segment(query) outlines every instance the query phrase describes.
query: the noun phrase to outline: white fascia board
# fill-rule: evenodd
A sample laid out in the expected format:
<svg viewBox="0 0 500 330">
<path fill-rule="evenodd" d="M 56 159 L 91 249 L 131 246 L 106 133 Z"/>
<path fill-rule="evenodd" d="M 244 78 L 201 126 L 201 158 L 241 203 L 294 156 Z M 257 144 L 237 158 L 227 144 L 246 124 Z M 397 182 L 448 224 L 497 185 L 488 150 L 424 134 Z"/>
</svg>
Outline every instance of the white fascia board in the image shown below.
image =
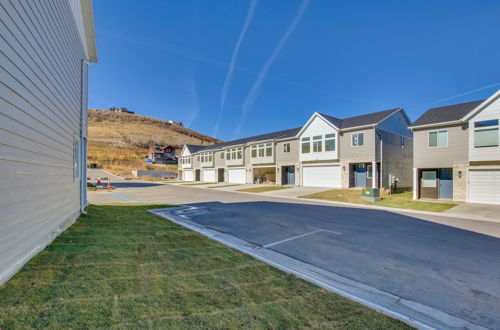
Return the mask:
<svg viewBox="0 0 500 330">
<path fill-rule="evenodd" d="M 312 116 L 310 118 L 302 128 L 297 134 L 296 137 L 300 137 L 302 134 L 312 122 L 315 118 L 319 117 L 320 118 L 333 128 L 338 131 L 340 131 L 340 129 L 333 124 L 328 120 L 322 116 L 318 112 L 314 112 Z"/>
<path fill-rule="evenodd" d="M 463 120 L 456 120 L 454 121 L 442 122 L 430 124 L 415 126 L 408 127 L 410 128 L 410 130 L 414 131 L 414 129 L 422 129 L 433 128 L 442 126 L 446 126 L 453 125 L 462 124 L 467 121 Z"/>
<path fill-rule="evenodd" d="M 87 61 L 92 62 L 97 62 L 97 55 L 95 35 L 94 20 L 92 0 L 81 0 L 81 10 L 83 21 L 87 55 Z"/>
<path fill-rule="evenodd" d="M 481 111 L 492 103 L 498 98 L 500 97 L 500 89 L 497 91 L 491 96 L 479 105 L 462 119 L 462 121 L 468 121 L 476 115 Z"/>
<path fill-rule="evenodd" d="M 341 133 L 347 132 L 354 131 L 362 129 L 367 129 L 376 128 L 374 127 L 378 124 L 371 124 L 369 125 L 365 125 L 353 127 L 351 127 L 344 129 L 340 130 Z"/>
</svg>

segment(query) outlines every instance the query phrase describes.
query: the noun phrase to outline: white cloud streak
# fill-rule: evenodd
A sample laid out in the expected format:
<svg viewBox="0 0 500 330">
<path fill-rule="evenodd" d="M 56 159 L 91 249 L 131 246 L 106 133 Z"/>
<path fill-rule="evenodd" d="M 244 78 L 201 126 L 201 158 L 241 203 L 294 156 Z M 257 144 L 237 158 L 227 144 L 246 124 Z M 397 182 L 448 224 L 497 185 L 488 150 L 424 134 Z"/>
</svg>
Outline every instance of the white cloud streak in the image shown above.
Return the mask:
<svg viewBox="0 0 500 330">
<path fill-rule="evenodd" d="M 492 88 L 500 85 L 500 82 L 488 85 L 478 88 L 471 90 L 455 95 L 448 97 L 435 101 L 418 106 L 415 108 L 420 108 L 427 107 L 431 105 L 434 105 L 442 102 L 451 100 L 457 98 L 467 95 L 472 94 L 476 92 Z"/>
<path fill-rule="evenodd" d="M 232 137 L 236 137 L 239 133 L 244 122 L 248 114 L 253 108 L 255 101 L 259 94 L 263 82 L 267 75 L 270 68 L 276 59 L 284 45 L 296 27 L 308 7 L 310 0 L 304 0 L 301 4 L 295 16 L 285 32 L 277 44 L 273 52 L 264 64 L 257 77 L 252 87 L 246 97 L 243 104 L 241 117 Z"/>
<path fill-rule="evenodd" d="M 250 24 L 254 15 L 256 6 L 257 4 L 257 0 L 251 0 L 245 21 L 232 54 L 229 66 L 224 82 L 221 92 L 220 99 L 220 106 L 217 120 L 214 129 L 213 135 L 214 137 L 218 135 L 219 128 L 223 113 L 226 99 L 228 93 L 230 89 L 231 84 L 235 68 L 236 62 L 240 47 Z"/>
</svg>

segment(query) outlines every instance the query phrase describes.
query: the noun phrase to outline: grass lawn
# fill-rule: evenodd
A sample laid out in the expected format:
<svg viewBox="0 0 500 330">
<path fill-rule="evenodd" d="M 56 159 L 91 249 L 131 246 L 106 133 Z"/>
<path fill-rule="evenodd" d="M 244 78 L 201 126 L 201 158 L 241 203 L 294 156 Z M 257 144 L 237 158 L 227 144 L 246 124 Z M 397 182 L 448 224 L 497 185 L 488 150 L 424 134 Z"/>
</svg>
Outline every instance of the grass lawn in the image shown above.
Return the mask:
<svg viewBox="0 0 500 330">
<path fill-rule="evenodd" d="M 360 198 L 361 193 L 360 190 L 342 189 L 335 189 L 303 196 L 300 198 L 305 198 L 325 200 L 371 205 L 408 209 L 437 212 L 442 212 L 447 210 L 456 206 L 458 204 L 448 203 L 417 201 L 412 199 L 412 192 L 406 192 L 389 195 L 382 195 L 382 200 L 376 203 L 365 201 Z"/>
<path fill-rule="evenodd" d="M 207 185 L 220 184 L 217 182 L 199 182 L 195 183 L 181 184 L 184 186 L 192 186 L 203 185 Z"/>
<path fill-rule="evenodd" d="M 51 328 L 281 328 L 396 329 L 409 327 L 404 324 L 269 266 L 257 260 L 147 212 L 147 209 L 164 207 L 160 205 L 92 205 L 78 221 L 31 261 L 0 290 L 0 329 Z"/>
<path fill-rule="evenodd" d="M 240 189 L 236 191 L 247 192 L 258 193 L 271 191 L 278 190 L 288 189 L 292 187 L 284 186 L 277 186 L 271 185 L 269 186 L 264 186 L 252 188 Z"/>
<path fill-rule="evenodd" d="M 228 184 L 230 185 L 215 186 L 207 187 L 210 188 L 221 188 L 228 187 L 239 186 L 242 184 Z"/>
</svg>

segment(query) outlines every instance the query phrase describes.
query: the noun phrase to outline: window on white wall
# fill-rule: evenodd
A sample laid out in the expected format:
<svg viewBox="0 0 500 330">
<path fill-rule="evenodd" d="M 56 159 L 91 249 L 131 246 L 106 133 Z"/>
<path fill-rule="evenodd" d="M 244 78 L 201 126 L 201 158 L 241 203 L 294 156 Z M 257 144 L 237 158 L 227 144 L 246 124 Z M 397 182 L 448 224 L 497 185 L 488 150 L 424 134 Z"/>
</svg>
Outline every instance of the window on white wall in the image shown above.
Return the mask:
<svg viewBox="0 0 500 330">
<path fill-rule="evenodd" d="M 254 144 L 251 148 L 251 156 L 252 158 L 256 158 L 257 156 L 257 148 Z"/>
<path fill-rule="evenodd" d="M 266 143 L 266 146 L 265 151 L 266 157 L 271 157 L 272 155 L 272 143 Z"/>
<path fill-rule="evenodd" d="M 313 139 L 313 152 L 322 152 L 322 136 L 320 135 L 318 136 L 314 136 Z"/>
<path fill-rule="evenodd" d="M 486 121 L 480 121 L 474 123 L 474 148 L 493 147 L 499 147 L 499 120 L 488 120 Z"/>
<path fill-rule="evenodd" d="M 429 142 L 428 146 L 431 147 L 447 147 L 448 145 L 448 131 L 446 130 L 443 130 L 439 131 L 429 132 Z"/>
<path fill-rule="evenodd" d="M 306 137 L 301 139 L 301 152 L 304 153 L 310 153 L 310 138 L 308 137 Z"/>
<path fill-rule="evenodd" d="M 352 134 L 352 146 L 363 146 L 364 144 L 364 133 L 356 133 Z"/>
<path fill-rule="evenodd" d="M 325 150 L 326 152 L 331 151 L 335 151 L 335 135 L 334 133 L 332 134 L 326 134 L 325 137 Z"/>
<path fill-rule="evenodd" d="M 285 153 L 289 153 L 290 151 L 290 143 L 285 143 L 283 146 L 283 152 Z"/>
<path fill-rule="evenodd" d="M 79 139 L 75 137 L 73 143 L 73 179 L 80 179 L 80 166 L 81 160 L 80 149 L 81 151 L 80 145 L 80 141 Z"/>
</svg>

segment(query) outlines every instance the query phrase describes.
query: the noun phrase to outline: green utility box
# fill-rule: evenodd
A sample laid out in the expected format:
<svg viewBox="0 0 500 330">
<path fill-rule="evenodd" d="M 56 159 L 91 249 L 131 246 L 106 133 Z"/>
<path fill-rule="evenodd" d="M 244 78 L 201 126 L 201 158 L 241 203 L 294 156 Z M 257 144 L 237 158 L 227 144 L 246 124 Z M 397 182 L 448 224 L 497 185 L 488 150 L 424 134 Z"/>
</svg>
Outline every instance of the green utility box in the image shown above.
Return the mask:
<svg viewBox="0 0 500 330">
<path fill-rule="evenodd" d="M 380 195 L 380 189 L 378 188 L 363 188 L 361 192 L 361 199 L 364 200 L 372 202 L 376 202 L 381 200 Z"/>
</svg>

